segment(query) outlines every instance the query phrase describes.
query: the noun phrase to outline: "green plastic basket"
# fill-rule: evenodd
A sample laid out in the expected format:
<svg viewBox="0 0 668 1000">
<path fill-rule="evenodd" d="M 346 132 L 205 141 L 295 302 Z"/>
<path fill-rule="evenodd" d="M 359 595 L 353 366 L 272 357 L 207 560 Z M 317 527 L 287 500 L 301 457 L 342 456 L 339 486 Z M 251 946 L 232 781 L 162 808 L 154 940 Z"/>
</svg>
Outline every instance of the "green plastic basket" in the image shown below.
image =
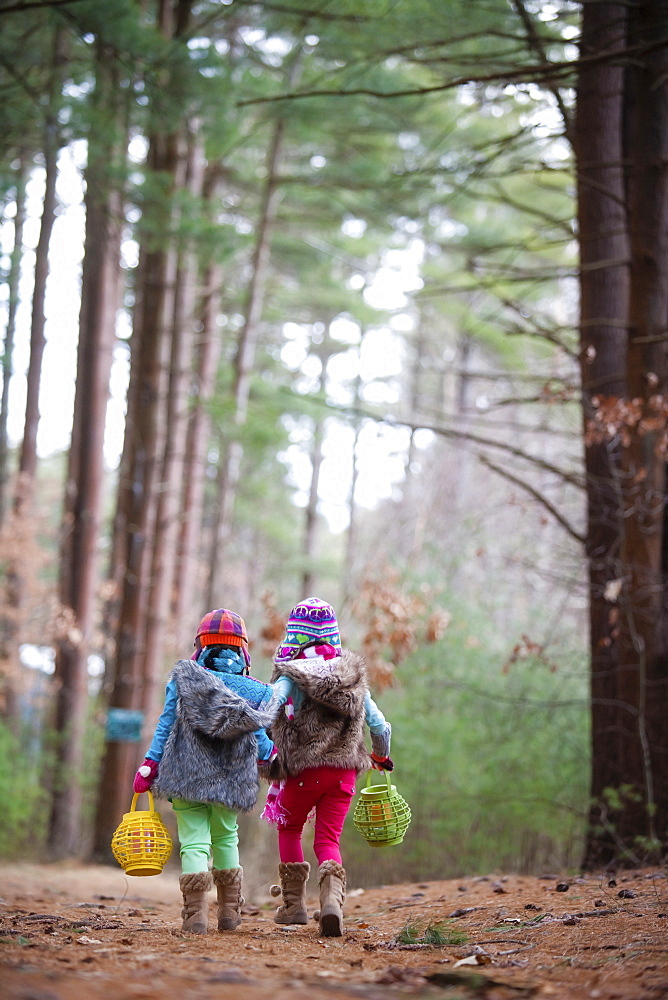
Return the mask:
<svg viewBox="0 0 668 1000">
<path fill-rule="evenodd" d="M 392 846 L 402 842 L 411 820 L 410 807 L 391 782 L 390 773 L 385 771 L 386 784 L 371 784 L 371 772 L 367 772 L 366 786 L 360 792 L 360 796 L 354 810 L 353 817 L 354 825 L 370 846 Z"/>
</svg>

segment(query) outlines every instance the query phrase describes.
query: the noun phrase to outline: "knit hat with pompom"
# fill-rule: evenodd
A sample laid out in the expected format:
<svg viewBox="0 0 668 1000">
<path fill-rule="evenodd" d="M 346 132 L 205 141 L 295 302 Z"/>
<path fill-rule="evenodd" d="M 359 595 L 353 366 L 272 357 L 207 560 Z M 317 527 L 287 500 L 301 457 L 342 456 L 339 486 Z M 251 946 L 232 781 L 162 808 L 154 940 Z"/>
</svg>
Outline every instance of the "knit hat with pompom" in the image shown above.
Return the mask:
<svg viewBox="0 0 668 1000">
<path fill-rule="evenodd" d="M 341 642 L 338 623 L 332 606 L 323 600 L 313 597 L 302 600 L 291 611 L 287 621 L 285 635 L 275 655 L 276 660 L 293 659 L 305 643 L 329 644 L 336 649 L 338 655 L 341 651 Z"/>
</svg>

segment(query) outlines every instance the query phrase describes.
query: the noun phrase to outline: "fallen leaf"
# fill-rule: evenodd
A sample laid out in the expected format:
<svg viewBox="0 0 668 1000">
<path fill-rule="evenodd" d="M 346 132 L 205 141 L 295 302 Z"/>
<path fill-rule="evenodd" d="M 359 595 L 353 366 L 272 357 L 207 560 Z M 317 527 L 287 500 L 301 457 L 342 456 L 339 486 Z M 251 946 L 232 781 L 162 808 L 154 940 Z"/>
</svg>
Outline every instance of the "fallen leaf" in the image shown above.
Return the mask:
<svg viewBox="0 0 668 1000">
<path fill-rule="evenodd" d="M 454 964 L 453 968 L 457 968 L 461 966 L 472 966 L 487 965 L 491 964 L 491 957 L 485 954 L 474 954 L 459 960 Z"/>
</svg>

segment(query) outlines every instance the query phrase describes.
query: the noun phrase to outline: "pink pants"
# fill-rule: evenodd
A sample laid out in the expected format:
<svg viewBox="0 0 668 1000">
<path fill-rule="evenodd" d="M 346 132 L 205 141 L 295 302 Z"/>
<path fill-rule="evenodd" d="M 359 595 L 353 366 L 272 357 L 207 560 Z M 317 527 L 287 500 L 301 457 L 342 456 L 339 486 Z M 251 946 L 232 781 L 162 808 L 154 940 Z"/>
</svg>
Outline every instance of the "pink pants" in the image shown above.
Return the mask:
<svg viewBox="0 0 668 1000">
<path fill-rule="evenodd" d="M 279 853 L 281 862 L 299 862 L 304 861 L 301 839 L 304 825 L 311 810 L 315 807 L 315 834 L 313 848 L 319 864 L 326 860 L 342 861 L 339 843 L 345 820 L 355 792 L 356 773 L 355 769 L 346 769 L 323 766 L 304 770 L 297 775 L 287 779 L 280 795 L 280 804 L 287 817 L 285 825 L 278 827 Z"/>
</svg>

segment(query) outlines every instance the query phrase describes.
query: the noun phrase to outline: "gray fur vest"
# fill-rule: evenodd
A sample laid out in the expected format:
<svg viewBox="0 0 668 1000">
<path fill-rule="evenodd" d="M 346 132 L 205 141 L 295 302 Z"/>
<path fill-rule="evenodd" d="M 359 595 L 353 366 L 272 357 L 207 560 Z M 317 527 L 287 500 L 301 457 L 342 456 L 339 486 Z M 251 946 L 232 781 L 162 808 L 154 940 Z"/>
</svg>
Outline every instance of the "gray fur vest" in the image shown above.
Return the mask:
<svg viewBox="0 0 668 1000">
<path fill-rule="evenodd" d="M 159 797 L 184 799 L 189 801 L 223 804 L 234 811 L 249 811 L 255 805 L 259 788 L 257 769 L 257 742 L 253 731 L 270 725 L 271 715 L 257 710 L 204 668 L 190 660 L 180 660 L 171 672 L 179 694 L 176 718 L 166 744 L 152 792 Z"/>
<path fill-rule="evenodd" d="M 303 700 L 293 719 L 288 719 L 284 712 L 280 712 L 270 728 L 279 755 L 272 765 L 271 778 L 277 780 L 294 775 L 306 768 L 321 766 L 353 768 L 360 772 L 367 770 L 371 763 L 365 743 L 365 718 L 364 699 L 368 688 L 364 657 L 356 653 L 345 651 L 340 656 L 327 661 L 320 657 L 289 661 L 275 665 L 272 682 L 282 675 L 292 678 L 303 693 Z"/>
</svg>

